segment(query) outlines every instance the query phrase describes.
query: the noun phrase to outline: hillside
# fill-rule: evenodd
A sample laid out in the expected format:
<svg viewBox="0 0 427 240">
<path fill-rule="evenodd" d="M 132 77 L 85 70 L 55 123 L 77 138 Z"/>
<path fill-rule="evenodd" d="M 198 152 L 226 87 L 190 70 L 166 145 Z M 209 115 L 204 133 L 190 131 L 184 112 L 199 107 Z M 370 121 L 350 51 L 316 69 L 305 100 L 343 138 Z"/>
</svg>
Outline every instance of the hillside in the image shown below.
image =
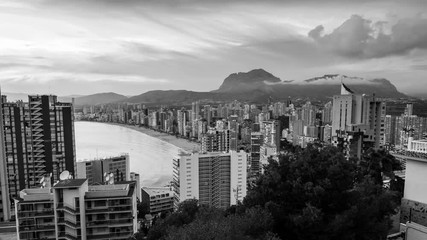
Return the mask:
<svg viewBox="0 0 427 240">
<path fill-rule="evenodd" d="M 101 93 L 90 95 L 75 98 L 75 105 L 79 106 L 86 105 L 96 105 L 103 104 L 120 101 L 127 99 L 127 97 L 123 95 L 118 94 L 111 92 L 107 93 Z"/>
<path fill-rule="evenodd" d="M 194 101 L 201 100 L 216 102 L 230 101 L 235 100 L 251 102 L 265 102 L 270 96 L 275 100 L 284 100 L 289 97 L 296 98 L 308 98 L 323 100 L 330 98 L 334 95 L 340 94 L 341 80 L 356 93 L 371 95 L 375 94 L 377 97 L 396 98 L 405 98 L 406 96 L 398 91 L 394 85 L 386 79 L 366 79 L 334 74 L 326 75 L 309 79 L 302 81 L 292 81 L 294 80 L 283 81 L 263 69 L 256 69 L 245 73 L 234 73 L 228 76 L 223 82 L 219 89 L 208 92 L 198 92 L 182 90 L 152 91 L 136 96 L 130 98 L 124 101 L 135 103 L 154 103 L 161 104 L 174 103 L 189 104 Z"/>
</svg>

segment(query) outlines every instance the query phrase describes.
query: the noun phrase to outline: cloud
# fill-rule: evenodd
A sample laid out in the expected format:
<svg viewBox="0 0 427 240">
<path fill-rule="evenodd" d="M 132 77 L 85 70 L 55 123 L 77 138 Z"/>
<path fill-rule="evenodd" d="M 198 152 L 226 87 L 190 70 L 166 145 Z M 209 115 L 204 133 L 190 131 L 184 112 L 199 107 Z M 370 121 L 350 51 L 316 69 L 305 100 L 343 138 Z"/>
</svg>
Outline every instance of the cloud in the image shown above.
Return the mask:
<svg viewBox="0 0 427 240">
<path fill-rule="evenodd" d="M 419 17 L 402 19 L 390 27 L 389 33 L 385 30 L 387 23 L 383 21 L 373 22 L 358 15 L 353 15 L 340 26 L 328 34 L 324 34 L 324 28 L 321 24 L 309 32 L 308 36 L 316 42 L 317 46 L 327 51 L 332 52 L 340 56 L 351 58 L 381 58 L 394 55 L 404 55 L 416 49 L 427 49 L 427 19 L 420 16 Z"/>
</svg>

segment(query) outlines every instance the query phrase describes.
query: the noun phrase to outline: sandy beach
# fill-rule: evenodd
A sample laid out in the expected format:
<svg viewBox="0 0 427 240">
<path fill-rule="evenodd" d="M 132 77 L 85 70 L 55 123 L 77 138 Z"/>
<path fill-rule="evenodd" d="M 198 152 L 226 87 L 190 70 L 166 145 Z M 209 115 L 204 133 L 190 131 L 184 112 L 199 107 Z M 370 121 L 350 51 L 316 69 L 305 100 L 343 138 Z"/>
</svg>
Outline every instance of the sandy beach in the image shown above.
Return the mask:
<svg viewBox="0 0 427 240">
<path fill-rule="evenodd" d="M 161 132 L 158 132 L 147 128 L 130 125 L 114 123 L 105 123 L 108 124 L 115 125 L 124 127 L 135 130 L 137 131 L 167 142 L 180 148 L 187 152 L 198 151 L 200 150 L 200 144 L 195 142 L 193 142 L 183 138 L 179 138 L 169 134 Z"/>
</svg>

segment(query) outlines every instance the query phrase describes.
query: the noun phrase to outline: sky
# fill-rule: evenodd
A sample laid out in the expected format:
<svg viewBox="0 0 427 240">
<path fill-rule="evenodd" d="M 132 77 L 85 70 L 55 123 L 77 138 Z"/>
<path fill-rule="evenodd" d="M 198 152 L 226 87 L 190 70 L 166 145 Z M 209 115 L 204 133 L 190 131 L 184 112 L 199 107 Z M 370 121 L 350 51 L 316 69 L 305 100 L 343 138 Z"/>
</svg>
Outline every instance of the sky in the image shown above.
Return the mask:
<svg viewBox="0 0 427 240">
<path fill-rule="evenodd" d="M 0 4 L 0 84 L 3 92 L 67 95 L 83 95 L 104 92 L 114 92 L 126 95 L 136 95 L 152 90 L 184 89 L 198 91 L 210 91 L 218 88 L 229 74 L 262 68 L 283 80 L 301 81 L 326 74 L 339 74 L 367 78 L 387 78 L 403 93 L 427 95 L 427 1 L 423 0 L 254 0 L 214 0 L 30 0 L 26 1 L 2 0 Z"/>
</svg>

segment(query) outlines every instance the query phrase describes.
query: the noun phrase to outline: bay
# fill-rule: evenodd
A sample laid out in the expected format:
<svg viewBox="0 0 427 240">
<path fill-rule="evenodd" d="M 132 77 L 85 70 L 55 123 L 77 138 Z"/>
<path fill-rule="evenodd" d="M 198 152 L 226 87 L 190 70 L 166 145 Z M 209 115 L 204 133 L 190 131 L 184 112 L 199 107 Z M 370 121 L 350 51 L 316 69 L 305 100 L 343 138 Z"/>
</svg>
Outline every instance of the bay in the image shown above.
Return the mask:
<svg viewBox="0 0 427 240">
<path fill-rule="evenodd" d="M 130 171 L 139 173 L 142 186 L 163 186 L 169 183 L 172 179 L 172 164 L 173 158 L 177 156 L 181 149 L 169 143 L 150 136 L 135 130 L 120 126 L 103 123 L 76 121 L 75 127 L 76 160 L 79 161 L 117 156 L 123 153 L 128 153 L 130 160 Z"/>
</svg>

